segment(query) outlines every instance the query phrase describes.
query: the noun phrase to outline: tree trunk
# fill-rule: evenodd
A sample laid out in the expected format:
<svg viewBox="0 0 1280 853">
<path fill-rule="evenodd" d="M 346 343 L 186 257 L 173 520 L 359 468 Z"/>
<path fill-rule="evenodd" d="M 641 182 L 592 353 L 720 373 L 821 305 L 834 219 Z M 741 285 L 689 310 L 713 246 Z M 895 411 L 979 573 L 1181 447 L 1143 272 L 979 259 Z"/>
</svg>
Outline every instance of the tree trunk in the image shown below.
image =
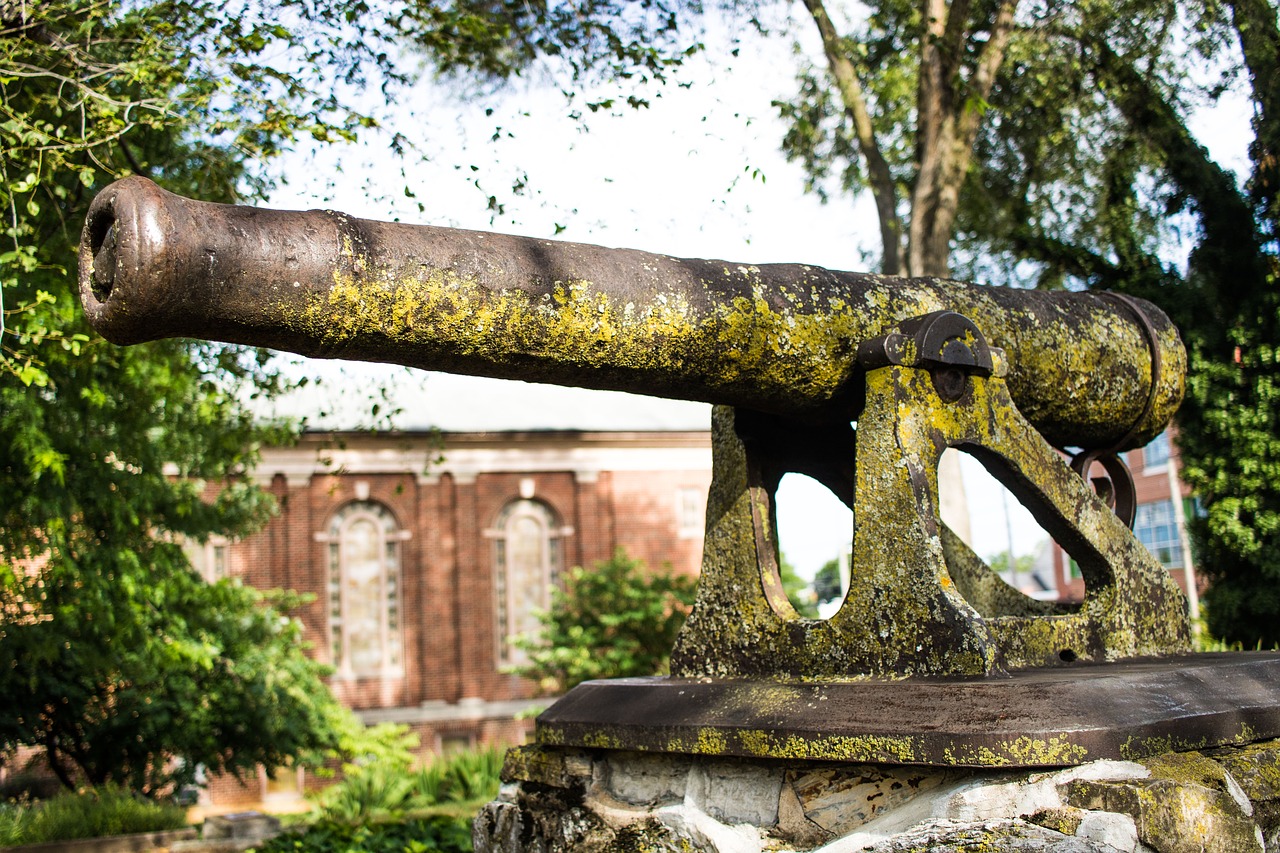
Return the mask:
<svg viewBox="0 0 1280 853">
<path fill-rule="evenodd" d="M 1259 110 L 1254 122 L 1255 137 L 1249 153 L 1255 167 L 1250 189 L 1273 222 L 1280 213 L 1278 202 L 1280 198 L 1280 30 L 1274 5 L 1266 0 L 1228 0 L 1233 24 L 1238 36 L 1251 83 L 1254 102 Z"/>
<path fill-rule="evenodd" d="M 970 10 L 969 0 L 956 0 L 948 7 L 945 0 L 925 0 L 917 106 L 917 153 L 919 168 L 912 196 L 907 265 L 911 275 L 949 276 L 949 257 L 960 193 L 971 163 L 973 147 L 1012 29 L 1018 0 L 1004 0 L 989 26 L 989 34 L 966 81 L 960 61 L 972 36 L 967 21 Z"/>
<path fill-rule="evenodd" d="M 73 779 L 62 764 L 56 737 L 50 729 L 45 738 L 45 751 L 48 764 L 54 774 L 65 788 L 74 791 L 77 787 Z"/>
<path fill-rule="evenodd" d="M 888 164 L 880 149 L 855 66 L 841 48 L 839 36 L 821 0 L 805 0 L 805 4 L 819 31 L 830 71 L 837 85 L 846 114 L 853 125 L 861 153 L 866 163 L 869 183 L 877 209 L 882 247 L 881 272 L 888 275 L 905 275 L 901 220 L 897 212 L 898 194 Z"/>
</svg>

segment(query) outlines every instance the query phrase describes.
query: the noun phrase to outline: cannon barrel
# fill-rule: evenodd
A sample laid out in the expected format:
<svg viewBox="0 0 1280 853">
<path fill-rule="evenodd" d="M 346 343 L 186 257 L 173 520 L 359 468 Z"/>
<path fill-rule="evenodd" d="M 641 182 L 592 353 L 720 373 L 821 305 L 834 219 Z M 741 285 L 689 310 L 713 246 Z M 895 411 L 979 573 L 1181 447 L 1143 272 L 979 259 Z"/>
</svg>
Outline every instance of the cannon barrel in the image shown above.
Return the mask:
<svg viewBox="0 0 1280 853">
<path fill-rule="evenodd" d="M 614 390 L 735 405 L 813 421 L 856 419 L 863 393 L 857 346 L 914 316 L 945 309 L 965 314 L 1008 358 L 1010 391 L 1023 414 L 1056 446 L 1138 446 L 1161 431 L 1181 400 L 1186 359 L 1177 331 L 1164 313 L 1149 303 L 1091 293 L 1027 291 L 938 280 L 843 272 L 796 264 L 758 266 L 471 231 L 361 220 L 331 211 L 279 211 L 188 200 L 135 176 L 106 187 L 92 203 L 80 246 L 80 294 L 90 321 L 105 338 L 122 345 L 167 337 L 194 337 L 275 348 L 318 357 L 386 362 L 442 371 Z"/>
</svg>

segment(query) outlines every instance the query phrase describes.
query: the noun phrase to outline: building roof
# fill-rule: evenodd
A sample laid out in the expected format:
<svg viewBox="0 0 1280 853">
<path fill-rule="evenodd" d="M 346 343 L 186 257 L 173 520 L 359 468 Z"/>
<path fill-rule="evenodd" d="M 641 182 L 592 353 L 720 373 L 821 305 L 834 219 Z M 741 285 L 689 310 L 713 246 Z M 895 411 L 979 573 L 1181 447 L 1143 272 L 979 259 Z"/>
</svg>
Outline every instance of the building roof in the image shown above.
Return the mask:
<svg viewBox="0 0 1280 853">
<path fill-rule="evenodd" d="M 673 431 L 706 430 L 711 426 L 709 404 L 649 397 L 632 394 L 429 372 L 386 365 L 305 360 L 299 367 L 303 374 L 319 380 L 258 409 L 265 416 L 305 417 L 307 431 L 341 431 L 373 429 L 413 432 L 437 429 L 447 432 L 493 432 L 563 430 L 602 431 Z"/>
</svg>

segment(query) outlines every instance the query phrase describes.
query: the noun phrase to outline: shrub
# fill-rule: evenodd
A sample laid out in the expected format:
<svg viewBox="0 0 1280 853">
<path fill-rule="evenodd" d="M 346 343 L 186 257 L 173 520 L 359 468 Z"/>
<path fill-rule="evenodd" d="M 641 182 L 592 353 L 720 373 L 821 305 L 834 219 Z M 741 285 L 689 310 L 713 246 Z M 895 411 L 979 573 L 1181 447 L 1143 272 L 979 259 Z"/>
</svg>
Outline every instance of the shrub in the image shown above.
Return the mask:
<svg viewBox="0 0 1280 853">
<path fill-rule="evenodd" d="M 501 748 L 492 747 L 484 749 L 463 751 L 444 761 L 444 799 L 455 802 L 486 801 L 493 799 L 497 795 L 500 784 L 499 779 L 506 751 Z"/>
<path fill-rule="evenodd" d="M 420 812 L 445 803 L 470 803 L 492 799 L 497 793 L 505 750 L 497 746 L 483 749 L 463 751 L 447 758 L 440 758 L 415 771 L 399 762 L 376 761 L 344 767 L 344 779 L 318 794 L 318 807 L 325 821 L 342 823 L 356 823 L 382 820 Z"/>
<path fill-rule="evenodd" d="M 619 548 L 609 560 L 595 563 L 590 570 L 577 566 L 564 575 L 563 589 L 553 589 L 549 610 L 539 615 L 540 629 L 536 636 L 515 637 L 513 643 L 528 654 L 528 662 L 509 670 L 534 681 L 542 693 L 556 696 L 584 680 L 661 674 L 667 670 L 669 654 L 694 600 L 695 582 L 690 578 L 665 571 L 650 574 L 643 561 L 630 558 Z"/>
<path fill-rule="evenodd" d="M 453 817 L 436 815 L 393 822 L 354 824 L 330 820 L 321 820 L 300 833 L 287 833 L 276 837 L 256 848 L 257 853 L 467 853 L 472 850 L 470 820 L 464 817 Z"/>
<path fill-rule="evenodd" d="M 26 806 L 13 802 L 0 803 L 0 847 L 14 846 L 25 843 L 28 833 L 29 825 L 31 821 L 32 809 Z"/>
<path fill-rule="evenodd" d="M 186 811 L 181 806 L 160 803 L 144 799 L 115 786 L 104 786 L 81 793 L 66 792 L 52 799 L 32 805 L 6 804 L 0 811 L 0 844 L 15 845 L 176 829 L 186 826 Z"/>
</svg>

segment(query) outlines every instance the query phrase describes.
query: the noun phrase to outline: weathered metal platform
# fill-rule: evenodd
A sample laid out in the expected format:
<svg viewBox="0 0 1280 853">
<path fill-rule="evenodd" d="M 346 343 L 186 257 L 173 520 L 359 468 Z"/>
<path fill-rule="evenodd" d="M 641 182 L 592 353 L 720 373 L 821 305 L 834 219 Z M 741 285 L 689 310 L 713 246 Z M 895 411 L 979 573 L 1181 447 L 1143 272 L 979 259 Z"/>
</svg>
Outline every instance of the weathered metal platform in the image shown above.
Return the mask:
<svg viewBox="0 0 1280 853">
<path fill-rule="evenodd" d="M 1280 736 L 1280 653 L 1206 653 L 1147 661 L 1079 665 L 1019 672 L 1006 677 L 798 682 L 661 678 L 617 679 L 582 683 L 537 718 L 536 739 L 540 744 L 692 754 L 965 767 L 1051 767 L 1075 765 L 1101 759 L 1136 759 L 1169 751 L 1244 743 Z"/>
</svg>

